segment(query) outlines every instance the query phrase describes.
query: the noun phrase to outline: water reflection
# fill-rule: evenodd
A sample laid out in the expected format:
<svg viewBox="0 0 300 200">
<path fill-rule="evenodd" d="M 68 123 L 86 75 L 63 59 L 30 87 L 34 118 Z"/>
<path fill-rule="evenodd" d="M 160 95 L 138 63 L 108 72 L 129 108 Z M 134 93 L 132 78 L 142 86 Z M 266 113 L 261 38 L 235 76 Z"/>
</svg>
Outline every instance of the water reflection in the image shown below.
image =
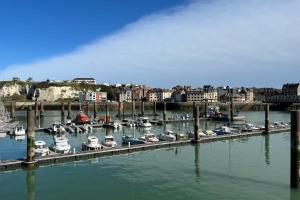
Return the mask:
<svg viewBox="0 0 300 200">
<path fill-rule="evenodd" d="M 291 189 L 290 194 L 290 200 L 299 200 L 300 198 L 300 188 L 298 189 Z"/>
<path fill-rule="evenodd" d="M 270 165 L 270 151 L 269 138 L 269 134 L 265 134 L 264 137 L 265 151 L 265 163 L 268 165 Z"/>
<path fill-rule="evenodd" d="M 194 153 L 195 157 L 194 161 L 195 167 L 195 173 L 196 177 L 200 177 L 200 160 L 199 156 L 200 150 L 200 144 L 195 144 L 194 147 Z"/>
<path fill-rule="evenodd" d="M 28 170 L 26 174 L 28 176 L 26 176 L 27 192 L 27 200 L 34 200 L 35 198 L 35 175 L 36 171 L 34 170 Z"/>
</svg>

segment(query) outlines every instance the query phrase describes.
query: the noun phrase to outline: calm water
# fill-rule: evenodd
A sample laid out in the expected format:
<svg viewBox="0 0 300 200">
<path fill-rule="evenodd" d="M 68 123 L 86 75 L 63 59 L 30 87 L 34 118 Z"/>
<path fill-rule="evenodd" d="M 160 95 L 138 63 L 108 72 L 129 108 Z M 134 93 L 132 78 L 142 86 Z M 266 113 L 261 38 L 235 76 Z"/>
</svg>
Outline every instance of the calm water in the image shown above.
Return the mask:
<svg viewBox="0 0 300 200">
<path fill-rule="evenodd" d="M 61 164 L 41 167 L 34 171 L 27 171 L 21 170 L 0 173 L 0 199 L 67 199 L 142 199 L 237 199 L 300 199 L 300 191 L 289 189 L 289 171 L 290 137 L 288 133 L 283 133 L 268 136 L 261 136 L 218 142 L 202 144 L 195 146 L 189 145 L 182 147 L 157 150 L 84 161 Z M 25 141 L 18 142 L 8 137 L 0 140 L 0 151 L 3 158 L 23 156 L 25 152 Z M 263 112 L 242 113 L 247 116 L 248 121 L 262 124 Z M 271 121 L 289 121 L 289 113 L 271 112 Z M 71 144 L 80 146 L 80 142 L 86 139 L 86 134 L 68 135 Z M 192 128 L 191 123 L 181 125 L 171 125 L 167 128 L 184 131 Z M 50 112 L 51 116 L 46 117 L 43 123 L 50 123 L 60 120 L 56 112 Z M 115 135 L 118 140 L 124 132 L 132 132 L 131 128 L 110 132 Z M 51 142 L 52 138 L 44 133 L 38 133 L 37 137 Z M 106 133 L 100 129 L 93 133 L 103 138 Z M 163 127 L 153 127 L 151 131 L 157 133 L 161 132 Z M 213 128 L 217 124 L 207 123 L 208 128 Z M 136 135 L 142 134 L 143 130 L 135 130 Z M 204 121 L 200 125 L 204 127 Z"/>
</svg>

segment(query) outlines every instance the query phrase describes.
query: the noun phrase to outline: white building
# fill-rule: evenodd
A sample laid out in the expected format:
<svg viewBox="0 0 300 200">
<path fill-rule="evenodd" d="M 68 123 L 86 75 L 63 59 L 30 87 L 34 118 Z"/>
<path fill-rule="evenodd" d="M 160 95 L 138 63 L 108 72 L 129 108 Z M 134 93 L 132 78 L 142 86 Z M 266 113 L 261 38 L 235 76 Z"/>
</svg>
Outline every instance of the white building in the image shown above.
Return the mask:
<svg viewBox="0 0 300 200">
<path fill-rule="evenodd" d="M 93 78 L 76 78 L 72 80 L 74 81 L 72 82 L 77 83 L 81 83 L 92 84 L 96 84 L 96 80 Z"/>
<path fill-rule="evenodd" d="M 119 94 L 119 101 L 126 102 L 131 102 L 132 100 L 132 91 L 130 90 L 126 90 L 120 93 Z"/>
<path fill-rule="evenodd" d="M 202 102 L 206 100 L 209 102 L 217 102 L 218 100 L 218 93 L 216 89 L 205 90 L 201 89 L 196 89 L 198 90 L 194 90 L 187 92 L 187 102 Z"/>
</svg>

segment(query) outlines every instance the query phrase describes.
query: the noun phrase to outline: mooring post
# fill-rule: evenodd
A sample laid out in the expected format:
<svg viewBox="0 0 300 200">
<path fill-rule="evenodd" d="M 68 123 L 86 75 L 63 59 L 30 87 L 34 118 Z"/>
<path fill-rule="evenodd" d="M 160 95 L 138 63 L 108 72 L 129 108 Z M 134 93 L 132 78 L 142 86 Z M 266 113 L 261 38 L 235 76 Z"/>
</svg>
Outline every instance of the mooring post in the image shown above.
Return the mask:
<svg viewBox="0 0 300 200">
<path fill-rule="evenodd" d="M 132 96 L 132 101 L 131 99 L 132 103 L 132 118 L 134 121 L 135 117 L 135 103 L 133 93 Z"/>
<path fill-rule="evenodd" d="M 125 108 L 124 108 L 126 104 L 124 106 L 124 103 L 122 103 L 123 107 L 122 105 L 122 118 L 124 121 L 125 117 Z"/>
<path fill-rule="evenodd" d="M 67 118 L 70 119 L 72 118 L 71 114 L 72 108 L 71 102 L 68 102 L 68 113 Z"/>
<path fill-rule="evenodd" d="M 35 118 L 38 118 L 39 116 L 39 106 L 37 101 L 35 101 Z"/>
<path fill-rule="evenodd" d="M 265 104 L 264 111 L 265 109 L 265 129 L 264 134 L 269 134 L 269 126 L 270 128 L 269 123 L 269 104 Z"/>
<path fill-rule="evenodd" d="M 35 163 L 34 143 L 35 139 L 35 111 L 30 108 L 32 107 L 29 107 L 27 111 L 27 161 L 26 163 L 28 167 L 34 167 Z"/>
<path fill-rule="evenodd" d="M 61 116 L 64 116 L 65 114 L 64 101 L 62 101 L 61 104 Z"/>
<path fill-rule="evenodd" d="M 300 111 L 298 110 L 296 111 L 291 111 L 291 152 L 290 175 L 290 184 L 292 188 L 299 188 L 300 179 L 299 175 L 300 165 Z"/>
<path fill-rule="evenodd" d="M 105 116 L 106 116 L 105 119 L 105 123 L 107 126 L 108 122 L 108 114 L 109 110 L 108 103 L 106 103 L 105 108 L 106 113 Z"/>
<path fill-rule="evenodd" d="M 98 118 L 97 117 L 97 102 L 94 102 L 94 108 L 93 106 L 94 110 L 94 119 Z"/>
<path fill-rule="evenodd" d="M 198 135 L 199 131 L 199 107 L 194 101 L 194 107 L 193 105 L 194 109 L 194 142 L 199 142 L 199 133 Z"/>
<path fill-rule="evenodd" d="M 233 94 L 233 89 L 230 89 L 230 122 L 233 123 L 234 121 L 234 109 Z"/>
<path fill-rule="evenodd" d="M 87 100 L 85 104 L 86 104 L 86 113 L 89 117 L 89 102 Z"/>
<path fill-rule="evenodd" d="M 44 103 L 42 100 L 40 103 L 40 116 L 43 117 L 44 115 Z"/>
<path fill-rule="evenodd" d="M 118 116 L 119 120 L 121 120 L 122 110 L 122 102 L 120 101 L 118 101 Z"/>
<path fill-rule="evenodd" d="M 144 116 L 144 103 L 145 103 L 143 99 L 141 99 L 141 116 Z"/>
<path fill-rule="evenodd" d="M 16 117 L 16 103 L 17 102 L 13 101 L 11 103 L 11 117 L 14 118 Z"/>
<path fill-rule="evenodd" d="M 206 120 L 207 117 L 207 99 L 205 99 L 204 112 L 204 116 Z"/>
<path fill-rule="evenodd" d="M 163 107 L 163 121 L 165 124 L 166 120 L 166 102 L 164 102 Z"/>
<path fill-rule="evenodd" d="M 156 102 L 153 102 L 153 113 L 155 117 L 157 114 L 156 106 Z"/>
</svg>

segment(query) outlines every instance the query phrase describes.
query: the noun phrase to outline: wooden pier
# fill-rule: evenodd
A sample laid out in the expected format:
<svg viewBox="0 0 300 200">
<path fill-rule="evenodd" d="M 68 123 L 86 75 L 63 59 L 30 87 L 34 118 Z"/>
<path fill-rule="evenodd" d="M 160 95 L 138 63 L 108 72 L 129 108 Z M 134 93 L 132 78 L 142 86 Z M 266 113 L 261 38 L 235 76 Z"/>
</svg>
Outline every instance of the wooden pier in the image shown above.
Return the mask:
<svg viewBox="0 0 300 200">
<path fill-rule="evenodd" d="M 145 144 L 138 145 L 124 146 L 116 148 L 110 148 L 92 151 L 85 151 L 76 153 L 64 154 L 54 154 L 44 157 L 37 157 L 35 160 L 36 167 L 37 166 L 52 164 L 65 162 L 69 162 L 87 159 L 91 159 L 101 157 L 117 155 L 121 154 L 125 154 L 142 151 L 160 149 L 164 148 L 168 148 L 192 144 L 192 140 L 188 139 L 184 140 L 181 140 L 173 142 L 169 142 L 161 141 L 157 143 Z M 205 143 L 223 140 L 233 139 L 238 138 L 255 136 L 263 134 L 263 131 L 254 131 L 250 132 L 236 134 L 231 134 L 219 136 L 209 137 L 201 137 L 199 140 L 200 143 Z M 13 170 L 21 168 L 26 165 L 26 159 L 22 158 L 17 160 L 10 160 L 0 161 L 0 171 L 6 171 Z M 286 128 L 282 129 L 270 129 L 270 134 L 285 132 L 289 132 L 291 128 Z"/>
</svg>

